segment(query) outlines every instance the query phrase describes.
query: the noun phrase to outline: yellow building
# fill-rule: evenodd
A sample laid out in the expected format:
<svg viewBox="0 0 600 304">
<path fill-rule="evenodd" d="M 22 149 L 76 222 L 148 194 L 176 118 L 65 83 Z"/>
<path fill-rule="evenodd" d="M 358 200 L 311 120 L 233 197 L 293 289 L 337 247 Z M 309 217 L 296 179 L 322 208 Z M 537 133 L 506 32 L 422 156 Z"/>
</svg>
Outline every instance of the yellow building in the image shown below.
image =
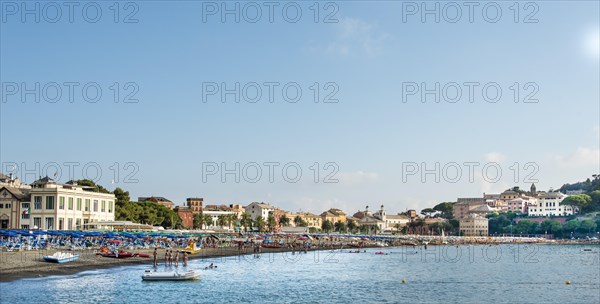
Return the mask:
<svg viewBox="0 0 600 304">
<path fill-rule="evenodd" d="M 322 222 L 324 222 L 328 220 L 332 223 L 334 224 L 338 222 L 346 223 L 347 217 L 347 216 L 342 210 L 334 208 L 331 208 L 320 215 Z"/>
</svg>

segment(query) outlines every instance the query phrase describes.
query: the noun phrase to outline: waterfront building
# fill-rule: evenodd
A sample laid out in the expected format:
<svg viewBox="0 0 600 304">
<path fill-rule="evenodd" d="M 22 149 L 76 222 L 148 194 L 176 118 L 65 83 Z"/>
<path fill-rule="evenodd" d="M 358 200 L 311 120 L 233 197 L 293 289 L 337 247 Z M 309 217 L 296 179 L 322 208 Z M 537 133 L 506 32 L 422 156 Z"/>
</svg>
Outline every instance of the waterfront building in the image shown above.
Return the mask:
<svg viewBox="0 0 600 304">
<path fill-rule="evenodd" d="M 271 205 L 263 202 L 259 203 L 258 202 L 254 202 L 245 207 L 245 213 L 249 214 L 251 216 L 252 220 L 256 220 L 258 217 L 262 217 L 266 224 L 269 214 L 273 212 L 276 209 Z"/>
<path fill-rule="evenodd" d="M 488 236 L 488 219 L 479 215 L 475 213 L 470 213 L 470 214 L 460 219 L 459 224 L 460 234 L 463 236 Z"/>
<path fill-rule="evenodd" d="M 202 212 L 203 206 L 203 198 L 193 197 L 189 198 L 186 198 L 186 204 L 191 210 L 193 214 L 197 214 Z"/>
<path fill-rule="evenodd" d="M 153 196 L 151 197 L 138 197 L 138 202 L 143 202 L 147 201 L 154 202 L 154 203 L 162 205 L 170 209 L 173 209 L 174 207 L 174 203 L 171 201 L 163 197 L 157 197 Z"/>
<path fill-rule="evenodd" d="M 388 215 L 383 205 L 381 205 L 379 210 L 374 212 L 369 211 L 369 207 L 367 205 L 364 211 L 359 211 L 355 213 L 352 217 L 358 225 L 370 226 L 374 227 L 377 226 L 379 231 L 394 231 L 398 230 L 397 225 L 403 227 L 418 217 L 416 210 L 409 210 L 403 214 L 392 215 Z"/>
<path fill-rule="evenodd" d="M 322 217 L 308 212 L 300 212 L 296 213 L 292 212 L 285 212 L 284 215 L 288 218 L 290 219 L 289 227 L 299 227 L 295 222 L 296 217 L 298 217 L 307 224 L 306 227 L 308 228 L 312 228 L 321 229 L 322 227 Z"/>
<path fill-rule="evenodd" d="M 243 205 L 239 204 L 231 204 L 228 206 L 232 209 L 230 210 L 236 214 L 235 217 L 237 219 L 241 218 L 242 214 L 245 213 L 245 209 Z"/>
<path fill-rule="evenodd" d="M 556 216 L 566 216 L 575 214 L 578 212 L 577 208 L 570 206 L 564 205 L 560 205 L 563 199 L 568 196 L 560 192 L 551 190 L 547 192 L 542 192 L 538 193 L 537 204 L 533 204 L 529 206 L 528 211 L 528 216 L 539 216 L 543 217 Z"/>
<path fill-rule="evenodd" d="M 182 226 L 185 228 L 193 228 L 193 222 L 194 214 L 191 208 L 187 206 L 175 206 L 174 210 L 182 220 Z"/>
<path fill-rule="evenodd" d="M 328 220 L 332 223 L 334 224 L 338 222 L 345 223 L 346 223 L 347 216 L 342 210 L 334 208 L 331 208 L 320 215 L 322 219 L 322 223 Z"/>
<path fill-rule="evenodd" d="M 32 183 L 30 187 L 13 187 L 1 186 L 0 191 L 0 203 L 2 207 L 0 211 L 0 227 L 6 227 L 10 229 L 33 229 L 66 230 L 84 229 L 89 222 L 114 221 L 115 196 L 111 193 L 104 193 L 96 192 L 90 187 L 76 185 L 75 181 L 70 181 L 65 184 L 61 184 L 48 177 L 44 177 Z"/>
<path fill-rule="evenodd" d="M 531 197 L 523 196 L 518 198 L 510 200 L 506 203 L 506 207 L 507 205 L 506 211 L 512 211 L 514 212 L 517 211 L 527 215 L 529 206 L 536 205 L 537 203 L 537 199 Z"/>
<path fill-rule="evenodd" d="M 487 205 L 483 198 L 457 198 L 457 202 L 453 206 L 453 215 L 456 219 L 460 219 L 468 215 L 470 211 L 483 205 Z"/>
</svg>

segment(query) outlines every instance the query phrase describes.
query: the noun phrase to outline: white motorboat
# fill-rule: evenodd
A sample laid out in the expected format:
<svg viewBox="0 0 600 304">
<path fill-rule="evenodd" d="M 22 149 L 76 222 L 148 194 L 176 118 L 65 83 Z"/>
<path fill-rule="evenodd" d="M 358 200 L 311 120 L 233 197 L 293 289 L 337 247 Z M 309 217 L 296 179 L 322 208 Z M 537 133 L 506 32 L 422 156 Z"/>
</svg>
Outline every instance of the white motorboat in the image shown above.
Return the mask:
<svg viewBox="0 0 600 304">
<path fill-rule="evenodd" d="M 150 270 L 146 270 L 144 274 L 142 275 L 142 279 L 146 281 L 176 281 L 195 280 L 200 275 L 200 271 L 191 270 L 184 272 L 157 272 Z"/>
</svg>

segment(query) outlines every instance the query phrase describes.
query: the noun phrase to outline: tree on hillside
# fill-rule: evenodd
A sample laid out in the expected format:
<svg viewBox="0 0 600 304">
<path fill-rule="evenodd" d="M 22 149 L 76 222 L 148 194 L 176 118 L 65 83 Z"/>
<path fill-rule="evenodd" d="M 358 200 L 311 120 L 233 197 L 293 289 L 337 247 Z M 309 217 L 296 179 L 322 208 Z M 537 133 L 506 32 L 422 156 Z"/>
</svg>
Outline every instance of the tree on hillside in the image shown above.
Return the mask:
<svg viewBox="0 0 600 304">
<path fill-rule="evenodd" d="M 117 187 L 113 192 L 113 193 L 115 196 L 115 201 L 116 205 L 122 206 L 130 201 L 130 196 L 128 191 L 125 191 L 119 187 Z"/>
<path fill-rule="evenodd" d="M 580 223 L 580 227 L 579 228 L 581 232 L 586 233 L 591 233 L 596 230 L 597 226 L 597 225 L 593 220 L 589 219 L 585 219 Z"/>
<path fill-rule="evenodd" d="M 568 221 L 563 225 L 563 231 L 567 233 L 575 233 L 575 232 L 579 227 L 580 224 L 578 220 L 577 219 L 573 219 Z"/>
<path fill-rule="evenodd" d="M 545 220 L 540 224 L 539 231 L 541 233 L 555 234 L 556 235 L 561 233 L 562 231 L 562 226 L 559 221 L 549 220 Z"/>
<path fill-rule="evenodd" d="M 111 193 L 111 192 L 107 190 L 107 189 L 100 185 L 97 185 L 94 181 L 87 179 L 80 179 L 82 180 L 77 180 L 75 181 L 78 185 L 92 188 L 93 191 L 103 193 Z"/>
<path fill-rule="evenodd" d="M 591 206 L 592 199 L 589 195 L 585 194 L 581 194 L 577 195 L 572 195 L 565 198 L 561 201 L 560 205 L 567 205 L 578 208 L 582 214 L 591 211 L 590 208 L 591 210 L 592 204 Z"/>
<path fill-rule="evenodd" d="M 447 202 L 443 202 L 433 207 L 433 210 L 441 212 L 441 217 L 446 219 L 450 219 L 454 218 L 453 213 L 453 203 Z"/>
<path fill-rule="evenodd" d="M 421 213 L 423 215 L 430 217 L 435 213 L 436 213 L 436 210 L 435 210 L 431 208 L 426 208 L 422 210 Z"/>
</svg>

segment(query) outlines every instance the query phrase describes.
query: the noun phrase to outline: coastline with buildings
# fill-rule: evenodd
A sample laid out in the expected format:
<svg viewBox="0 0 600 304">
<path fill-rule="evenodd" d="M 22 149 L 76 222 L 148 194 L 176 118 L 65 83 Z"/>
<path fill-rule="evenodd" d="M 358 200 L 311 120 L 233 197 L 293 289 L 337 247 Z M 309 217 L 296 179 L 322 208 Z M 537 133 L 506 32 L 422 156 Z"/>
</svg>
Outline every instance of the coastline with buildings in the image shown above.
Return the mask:
<svg viewBox="0 0 600 304">
<path fill-rule="evenodd" d="M 237 204 L 207 204 L 202 197 L 189 197 L 182 206 L 162 196 L 139 197 L 137 202 L 129 201 L 123 191 L 109 191 L 88 181 L 69 181 L 63 184 L 43 176 L 29 185 L 0 173 L 0 271 L 4 280 L 69 273 L 98 268 L 151 263 L 150 259 L 142 257 L 152 255 L 152 248 L 183 250 L 189 243 L 197 244 L 199 253 L 190 255 L 190 259 L 230 256 L 243 256 L 251 253 L 288 252 L 300 252 L 306 250 L 347 250 L 375 247 L 401 246 L 416 247 L 506 244 L 598 244 L 598 225 L 589 218 L 594 214 L 582 215 L 579 207 L 561 204 L 566 198 L 584 195 L 590 192 L 572 191 L 567 194 L 556 190 L 538 191 L 533 184 L 527 192 L 515 187 L 498 194 L 484 194 L 480 197 L 457 198 L 456 202 L 441 203 L 432 208 L 423 209 L 420 214 L 415 210 L 389 214 L 384 204 L 374 208 L 368 207 L 349 214 L 339 208 L 330 208 L 318 214 L 283 210 L 270 203 L 252 202 L 247 205 Z M 63 250 L 81 252 L 82 258 L 66 266 L 43 263 L 41 256 Z M 143 215 L 138 222 L 118 217 L 127 205 L 148 207 L 150 212 L 160 211 L 172 219 Z M 105 258 L 97 254 L 103 250 L 118 252 L 135 249 L 136 255 L 126 260 Z M 498 227 L 498 222 L 512 216 L 509 226 Z M 164 227 L 154 224 L 162 221 L 178 227 Z M 575 221 L 578 226 L 571 227 Z"/>
</svg>

